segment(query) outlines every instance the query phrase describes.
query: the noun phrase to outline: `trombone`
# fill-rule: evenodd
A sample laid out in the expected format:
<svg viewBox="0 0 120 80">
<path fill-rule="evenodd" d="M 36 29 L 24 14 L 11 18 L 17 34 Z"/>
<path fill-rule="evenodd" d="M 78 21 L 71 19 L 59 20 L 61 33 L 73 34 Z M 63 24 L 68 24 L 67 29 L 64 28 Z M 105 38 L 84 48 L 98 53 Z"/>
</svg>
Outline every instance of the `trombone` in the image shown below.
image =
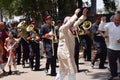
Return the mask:
<svg viewBox="0 0 120 80">
<path fill-rule="evenodd" d="M 53 20 L 51 24 L 53 27 L 53 32 L 54 36 L 53 37 L 53 41 L 54 43 L 58 43 L 58 40 L 55 27 L 55 22 Z"/>
<path fill-rule="evenodd" d="M 32 24 L 30 24 L 26 29 L 27 31 L 31 32 L 36 36 L 32 37 L 32 41 L 33 40 L 37 43 L 39 42 L 35 39 L 39 38 L 38 35 L 34 29 L 34 25 Z"/>
<path fill-rule="evenodd" d="M 52 27 L 51 31 L 53 34 L 52 39 L 51 37 L 52 43 L 52 50 L 53 54 L 52 54 L 54 57 L 54 43 L 58 43 L 58 40 L 55 29 L 55 22 L 53 21 L 52 20 L 51 25 L 53 28 Z"/>
<path fill-rule="evenodd" d="M 54 44 L 53 35 L 52 38 L 52 54 L 54 57 Z M 54 28 L 55 25 L 55 22 L 53 20 L 51 24 Z M 54 29 L 52 29 L 52 32 L 54 32 Z"/>
<path fill-rule="evenodd" d="M 75 30 L 76 36 L 77 37 L 79 44 L 80 42 L 79 36 L 77 31 L 77 28 L 79 32 L 80 28 L 78 27 L 77 26 Z"/>
</svg>

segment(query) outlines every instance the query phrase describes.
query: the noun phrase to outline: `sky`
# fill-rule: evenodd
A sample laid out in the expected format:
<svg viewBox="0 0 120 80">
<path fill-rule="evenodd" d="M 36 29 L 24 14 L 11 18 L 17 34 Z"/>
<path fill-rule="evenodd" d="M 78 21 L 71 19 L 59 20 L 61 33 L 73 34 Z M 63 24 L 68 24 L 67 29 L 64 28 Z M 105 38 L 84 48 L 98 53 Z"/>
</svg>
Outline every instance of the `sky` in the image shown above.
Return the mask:
<svg viewBox="0 0 120 80">
<path fill-rule="evenodd" d="M 96 1 L 97 5 L 96 3 L 97 9 L 103 9 L 104 7 L 104 5 L 103 0 L 96 0 L 97 2 Z M 83 4 L 83 8 L 84 7 L 88 6 L 86 7 L 91 6 L 91 4 L 92 0 L 81 0 L 84 2 L 82 3 L 88 2 L 89 4 L 90 5 Z"/>
<path fill-rule="evenodd" d="M 104 7 L 104 5 L 103 0 L 97 0 L 97 9 L 103 9 Z"/>
</svg>

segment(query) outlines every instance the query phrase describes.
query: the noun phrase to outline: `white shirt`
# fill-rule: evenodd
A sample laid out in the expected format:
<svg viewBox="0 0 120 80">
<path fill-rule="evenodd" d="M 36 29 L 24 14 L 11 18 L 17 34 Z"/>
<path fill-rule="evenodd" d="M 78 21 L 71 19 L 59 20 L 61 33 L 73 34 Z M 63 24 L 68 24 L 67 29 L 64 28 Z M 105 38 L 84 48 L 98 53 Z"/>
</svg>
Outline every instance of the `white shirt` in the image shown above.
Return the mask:
<svg viewBox="0 0 120 80">
<path fill-rule="evenodd" d="M 99 25 L 98 31 L 99 30 L 101 31 L 105 31 L 104 35 L 105 34 L 107 36 L 108 36 L 108 32 L 107 31 L 106 32 L 104 28 L 107 23 L 102 21 L 101 22 Z M 108 49 L 109 43 L 109 39 L 107 38 L 105 38 L 105 42 L 107 46 Z M 108 23 L 109 23 L 109 22 L 108 21 Z"/>
<path fill-rule="evenodd" d="M 104 28 L 104 30 L 108 33 L 109 39 L 109 44 L 108 48 L 114 50 L 120 50 L 120 43 L 119 43 L 116 41 L 120 39 L 120 33 L 119 35 L 120 31 L 120 25 L 118 26 L 115 25 L 114 22 L 109 22 L 111 23 L 107 23 Z"/>
</svg>

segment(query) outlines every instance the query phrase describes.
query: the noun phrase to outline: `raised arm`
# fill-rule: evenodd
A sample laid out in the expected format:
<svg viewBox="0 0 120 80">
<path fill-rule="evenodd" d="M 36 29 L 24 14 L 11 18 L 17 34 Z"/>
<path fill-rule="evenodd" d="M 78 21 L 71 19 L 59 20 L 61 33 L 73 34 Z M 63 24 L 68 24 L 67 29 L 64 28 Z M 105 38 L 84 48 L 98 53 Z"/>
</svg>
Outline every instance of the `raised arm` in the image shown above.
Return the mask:
<svg viewBox="0 0 120 80">
<path fill-rule="evenodd" d="M 108 36 L 102 32 L 104 31 L 105 33 L 105 27 L 106 21 L 106 17 L 105 16 L 101 18 L 101 22 L 100 22 L 98 30 L 102 37 L 103 35 L 104 38 L 108 38 Z"/>
<path fill-rule="evenodd" d="M 82 22 L 86 20 L 87 16 L 88 9 L 86 7 L 84 10 L 83 8 L 83 13 L 81 17 L 77 18 L 79 19 L 74 23 L 73 27 L 78 27 Z"/>
<path fill-rule="evenodd" d="M 64 32 L 67 32 L 68 29 L 73 26 L 73 25 L 77 18 L 78 14 L 80 11 L 80 9 L 76 9 L 74 15 L 71 17 L 67 17 L 69 16 L 65 17 L 64 22 L 64 26 L 63 24 L 60 28 L 60 30 L 64 30 Z"/>
<path fill-rule="evenodd" d="M 97 30 L 104 31 L 104 27 L 106 23 L 106 17 L 104 16 L 105 17 L 101 17 L 101 21 L 99 25 L 99 29 Z"/>
</svg>

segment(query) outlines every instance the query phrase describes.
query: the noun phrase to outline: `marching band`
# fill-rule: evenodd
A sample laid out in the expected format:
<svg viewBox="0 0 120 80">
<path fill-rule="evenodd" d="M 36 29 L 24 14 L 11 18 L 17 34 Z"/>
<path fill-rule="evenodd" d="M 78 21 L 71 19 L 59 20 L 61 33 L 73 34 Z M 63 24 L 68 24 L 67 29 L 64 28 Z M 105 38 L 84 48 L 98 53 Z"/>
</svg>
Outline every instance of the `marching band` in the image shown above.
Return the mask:
<svg viewBox="0 0 120 80">
<path fill-rule="evenodd" d="M 52 76 L 56 76 L 56 80 L 63 80 L 64 76 L 69 73 L 70 74 L 69 78 L 73 78 L 68 80 L 75 80 L 75 75 L 73 74 L 80 70 L 79 69 L 79 57 L 80 57 L 79 53 L 83 50 L 83 57 L 85 61 L 89 61 L 91 62 L 91 66 L 94 67 L 97 59 L 100 58 L 99 69 L 104 69 L 106 68 L 104 64 L 105 64 L 107 57 L 110 62 L 110 71 L 112 76 L 111 80 L 118 75 L 116 72 L 118 67 L 114 68 L 113 65 L 118 61 L 119 64 L 120 60 L 120 48 L 119 50 L 120 42 L 120 37 L 118 36 L 115 37 L 116 41 L 113 39 L 112 30 L 105 26 L 111 26 L 107 24 L 111 24 L 115 27 L 111 27 L 116 31 L 119 31 L 120 22 L 120 18 L 119 14 L 116 14 L 114 18 L 113 22 L 106 23 L 103 28 L 103 24 L 99 22 L 103 20 L 103 16 L 100 21 L 100 18 L 95 19 L 95 24 L 90 21 L 86 20 L 87 18 L 87 10 L 83 9 L 83 15 L 79 18 L 77 20 L 77 16 L 79 12 L 79 8 L 75 13 L 76 14 L 71 17 L 69 17 L 69 16 L 64 19 L 63 23 L 63 25 L 61 20 L 55 21 L 54 22 L 51 16 L 46 16 L 45 18 L 44 25 L 42 25 L 40 29 L 37 27 L 35 22 L 31 21 L 28 25 L 26 21 L 21 21 L 17 26 L 17 37 L 14 37 L 14 33 L 13 33 L 9 31 L 5 31 L 5 24 L 2 22 L 0 22 L 0 66 L 4 73 L 5 73 L 4 67 L 3 64 L 8 65 L 10 70 L 9 69 L 9 74 L 13 73 L 12 72 L 11 68 L 11 64 L 15 64 L 14 65 L 15 70 L 17 70 L 16 63 L 16 58 L 20 58 L 18 62 L 19 65 L 21 60 L 22 64 L 22 65 L 24 69 L 26 63 L 29 63 L 30 67 L 32 71 L 36 71 L 40 70 L 40 58 L 41 54 L 40 53 L 41 47 L 40 42 L 44 42 L 43 43 L 44 50 L 41 52 L 44 52 L 46 57 L 45 70 L 46 74 L 48 74 L 49 68 L 51 68 L 50 75 Z M 58 74 L 56 71 L 56 64 L 58 60 L 59 62 L 60 71 Z M 112 54 L 114 56 L 113 60 L 116 60 L 112 62 L 111 58 Z M 105 41 L 106 39 L 109 40 L 109 46 Z M 94 55 L 92 52 L 93 49 L 97 51 Z M 16 53 L 20 50 L 20 54 Z M 113 31 L 113 34 L 118 33 Z M 19 46 L 19 50 L 17 51 L 18 46 Z M 106 34 L 107 31 L 107 38 L 105 32 Z"/>
</svg>

